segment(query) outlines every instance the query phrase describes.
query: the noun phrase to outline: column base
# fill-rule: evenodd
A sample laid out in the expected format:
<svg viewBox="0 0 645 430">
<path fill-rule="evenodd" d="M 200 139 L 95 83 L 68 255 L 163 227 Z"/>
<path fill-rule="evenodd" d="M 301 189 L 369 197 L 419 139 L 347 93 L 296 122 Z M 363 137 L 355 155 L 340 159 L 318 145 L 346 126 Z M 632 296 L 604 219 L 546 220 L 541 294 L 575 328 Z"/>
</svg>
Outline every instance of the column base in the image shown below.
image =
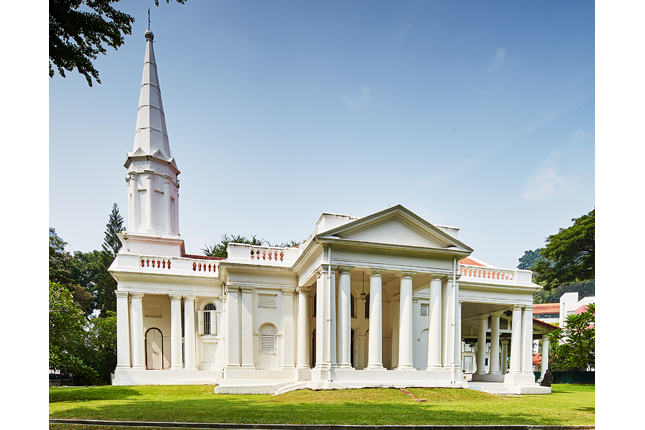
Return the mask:
<svg viewBox="0 0 645 430">
<path fill-rule="evenodd" d="M 372 371 L 379 371 L 388 370 L 381 365 L 368 365 L 369 366 L 365 369 L 367 370 Z"/>
<path fill-rule="evenodd" d="M 415 371 L 418 370 L 411 365 L 400 365 L 395 369 L 398 371 Z"/>
</svg>

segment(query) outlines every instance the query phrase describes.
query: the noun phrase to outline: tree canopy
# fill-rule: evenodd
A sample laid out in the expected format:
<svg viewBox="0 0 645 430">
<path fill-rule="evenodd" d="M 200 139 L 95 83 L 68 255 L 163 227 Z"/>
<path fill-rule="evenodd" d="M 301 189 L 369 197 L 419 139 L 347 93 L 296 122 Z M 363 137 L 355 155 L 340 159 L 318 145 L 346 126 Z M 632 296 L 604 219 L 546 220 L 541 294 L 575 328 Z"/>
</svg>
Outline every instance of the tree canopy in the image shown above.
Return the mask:
<svg viewBox="0 0 645 430">
<path fill-rule="evenodd" d="M 579 314 L 574 314 L 567 316 L 564 328 L 559 328 L 551 332 L 549 336 L 552 343 L 549 354 L 549 368 L 556 371 L 577 370 L 587 370 L 590 368 L 595 368 L 595 304 L 593 303 L 588 305 L 587 311 Z"/>
<path fill-rule="evenodd" d="M 124 36 L 131 34 L 134 17 L 115 9 L 112 5 L 120 0 L 49 0 L 49 76 L 53 77 L 55 73 L 54 67 L 61 76 L 65 77 L 65 71 L 71 71 L 75 69 L 86 78 L 87 83 L 91 87 L 94 79 L 100 85 L 99 73 L 94 66 L 93 61 L 97 59 L 98 54 L 107 54 L 106 46 L 116 50 L 125 43 Z M 174 0 L 183 5 L 186 0 Z M 159 6 L 159 0 L 154 0 L 155 5 Z"/>
<path fill-rule="evenodd" d="M 211 246 L 206 245 L 201 251 L 207 256 L 228 258 L 227 247 L 228 243 L 236 243 L 253 245 L 257 246 L 261 246 L 265 245 L 271 247 L 294 247 L 304 243 L 293 240 L 279 244 L 273 245 L 264 239 L 258 239 L 256 235 L 254 235 L 249 238 L 239 235 L 223 235 L 220 242 Z"/>
<path fill-rule="evenodd" d="M 573 220 L 573 225 L 565 229 L 561 228 L 557 234 L 551 235 L 546 239 L 546 245 L 540 253 L 544 260 L 536 263 L 533 270 L 537 273 L 535 281 L 549 291 L 562 285 L 573 282 L 595 279 L 595 209 L 585 215 Z"/>
</svg>

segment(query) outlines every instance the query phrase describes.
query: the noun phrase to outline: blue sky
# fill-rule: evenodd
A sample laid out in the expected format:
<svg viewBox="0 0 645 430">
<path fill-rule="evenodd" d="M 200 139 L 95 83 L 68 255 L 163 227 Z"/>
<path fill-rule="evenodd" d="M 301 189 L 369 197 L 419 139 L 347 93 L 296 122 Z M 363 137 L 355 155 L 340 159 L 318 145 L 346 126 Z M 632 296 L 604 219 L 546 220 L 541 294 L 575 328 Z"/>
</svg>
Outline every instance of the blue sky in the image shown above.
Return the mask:
<svg viewBox="0 0 645 430">
<path fill-rule="evenodd" d="M 362 217 L 400 203 L 431 223 L 460 227 L 459 238 L 475 250 L 473 256 L 499 267 L 515 267 L 525 251 L 543 246 L 545 238 L 595 207 L 595 3 L 584 1 L 348 1 L 188 1 L 186 5 L 146 2 L 122 2 L 117 6 L 137 19 L 119 51 L 110 49 L 95 62 L 103 84 L 88 87 L 83 77 L 75 73 L 49 80 L 49 223 L 74 251 L 100 249 L 111 206 L 116 202 L 127 219 L 125 156 L 132 149 L 147 29 L 147 9 L 150 5 L 156 56 L 171 149 L 180 170 L 180 232 L 188 253 L 200 253 L 205 244 L 217 243 L 223 234 L 256 235 L 272 243 L 306 239 L 323 211 Z"/>
</svg>

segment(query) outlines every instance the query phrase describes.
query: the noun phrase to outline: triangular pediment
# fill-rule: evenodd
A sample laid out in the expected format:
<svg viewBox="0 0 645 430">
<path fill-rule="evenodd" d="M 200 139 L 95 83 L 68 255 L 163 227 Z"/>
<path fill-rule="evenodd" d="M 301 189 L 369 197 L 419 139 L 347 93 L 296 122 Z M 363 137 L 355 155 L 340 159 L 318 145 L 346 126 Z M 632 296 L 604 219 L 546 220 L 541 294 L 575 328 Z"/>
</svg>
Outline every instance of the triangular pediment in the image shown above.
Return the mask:
<svg viewBox="0 0 645 430">
<path fill-rule="evenodd" d="M 400 205 L 379 212 L 356 220 L 320 234 L 319 237 L 339 238 L 349 241 L 416 247 L 439 249 L 449 249 L 457 251 L 472 252 L 472 249 L 444 231 L 424 220 Z"/>
</svg>

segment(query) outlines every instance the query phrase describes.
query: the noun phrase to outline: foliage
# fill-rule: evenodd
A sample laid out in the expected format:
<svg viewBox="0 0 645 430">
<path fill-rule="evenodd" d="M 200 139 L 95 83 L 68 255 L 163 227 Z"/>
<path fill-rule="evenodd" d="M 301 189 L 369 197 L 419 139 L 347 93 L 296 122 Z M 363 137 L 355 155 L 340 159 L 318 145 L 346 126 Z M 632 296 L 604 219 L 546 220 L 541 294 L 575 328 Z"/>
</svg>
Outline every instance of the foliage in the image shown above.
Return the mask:
<svg viewBox="0 0 645 430">
<path fill-rule="evenodd" d="M 66 285 L 70 285 L 72 282 L 72 256 L 65 249 L 67 243 L 58 236 L 54 228 L 50 227 L 49 230 L 49 277 L 50 281 Z"/>
<path fill-rule="evenodd" d="M 575 224 L 568 228 L 559 230 L 557 234 L 549 236 L 546 240 L 547 244 L 540 254 L 546 259 L 536 263 L 534 270 L 538 275 L 534 281 L 542 285 L 545 289 L 550 290 L 567 283 L 595 279 L 595 209 L 588 214 L 572 220 Z"/>
<path fill-rule="evenodd" d="M 585 281 L 575 282 L 563 285 L 550 291 L 543 289 L 535 293 L 533 297 L 533 303 L 537 304 L 542 303 L 559 303 L 560 297 L 566 293 L 571 292 L 578 292 L 580 300 L 586 297 L 591 297 L 595 296 L 595 280 L 587 280 Z"/>
<path fill-rule="evenodd" d="M 50 369 L 60 370 L 65 373 L 74 375 L 76 380 L 86 380 L 92 383 L 98 382 L 99 378 L 98 372 L 89 365 L 87 358 L 91 355 L 88 334 L 86 327 L 87 321 L 81 308 L 74 300 L 70 291 L 66 288 L 50 281 L 49 286 L 49 365 Z"/>
<path fill-rule="evenodd" d="M 535 250 L 529 250 L 525 251 L 524 255 L 519 259 L 519 264 L 516 268 L 523 270 L 533 270 L 534 266 L 536 265 L 538 261 L 545 261 L 545 258 L 541 254 L 542 248 L 539 248 Z"/>
<path fill-rule="evenodd" d="M 93 79 L 100 84 L 99 73 L 95 68 L 92 61 L 97 59 L 98 54 L 106 54 L 106 45 L 116 50 L 124 44 L 124 36 L 131 34 L 132 24 L 135 20 L 132 16 L 115 9 L 112 5 L 120 0 L 50 0 L 49 5 L 49 76 L 54 77 L 54 65 L 60 76 L 65 77 L 65 71 L 71 71 L 75 69 L 84 76 L 90 88 Z M 186 0 L 176 0 L 179 4 L 184 4 Z M 155 0 L 155 5 L 159 6 L 159 1 Z"/>
<path fill-rule="evenodd" d="M 71 418 L 82 419 L 191 422 L 275 424 L 288 423 L 297 424 L 391 425 L 395 426 L 412 425 L 528 425 L 532 427 L 551 425 L 594 425 L 595 386 L 571 384 L 565 385 L 553 384 L 553 394 L 537 396 L 501 396 L 474 390 L 408 388 L 414 395 L 428 401 L 420 403 L 398 389 L 386 388 L 342 390 L 300 390 L 277 395 L 213 395 L 213 386 L 115 386 L 93 387 L 57 387 L 49 389 L 49 406 L 50 418 Z"/>
<path fill-rule="evenodd" d="M 250 239 L 244 236 L 238 235 L 223 235 L 220 243 L 210 246 L 206 245 L 201 251 L 207 256 L 228 258 L 227 247 L 229 243 L 235 243 L 259 246 L 265 245 L 271 247 L 295 247 L 303 243 L 293 240 L 282 243 L 281 244 L 273 245 L 264 239 L 257 239 L 256 235 L 252 235 Z"/>
<path fill-rule="evenodd" d="M 569 315 L 566 319 L 566 325 L 551 332 L 549 336 L 551 343 L 549 354 L 549 368 L 553 371 L 580 370 L 586 370 L 589 368 L 595 368 L 595 304 L 591 303 L 586 311 L 582 313 Z"/>
<path fill-rule="evenodd" d="M 108 223 L 106 224 L 106 228 L 104 240 L 102 247 L 104 251 L 109 254 L 114 258 L 118 253 L 122 246 L 121 242 L 117 234 L 123 230 L 123 219 L 119 212 L 118 204 L 114 203 L 110 214 Z"/>
</svg>

